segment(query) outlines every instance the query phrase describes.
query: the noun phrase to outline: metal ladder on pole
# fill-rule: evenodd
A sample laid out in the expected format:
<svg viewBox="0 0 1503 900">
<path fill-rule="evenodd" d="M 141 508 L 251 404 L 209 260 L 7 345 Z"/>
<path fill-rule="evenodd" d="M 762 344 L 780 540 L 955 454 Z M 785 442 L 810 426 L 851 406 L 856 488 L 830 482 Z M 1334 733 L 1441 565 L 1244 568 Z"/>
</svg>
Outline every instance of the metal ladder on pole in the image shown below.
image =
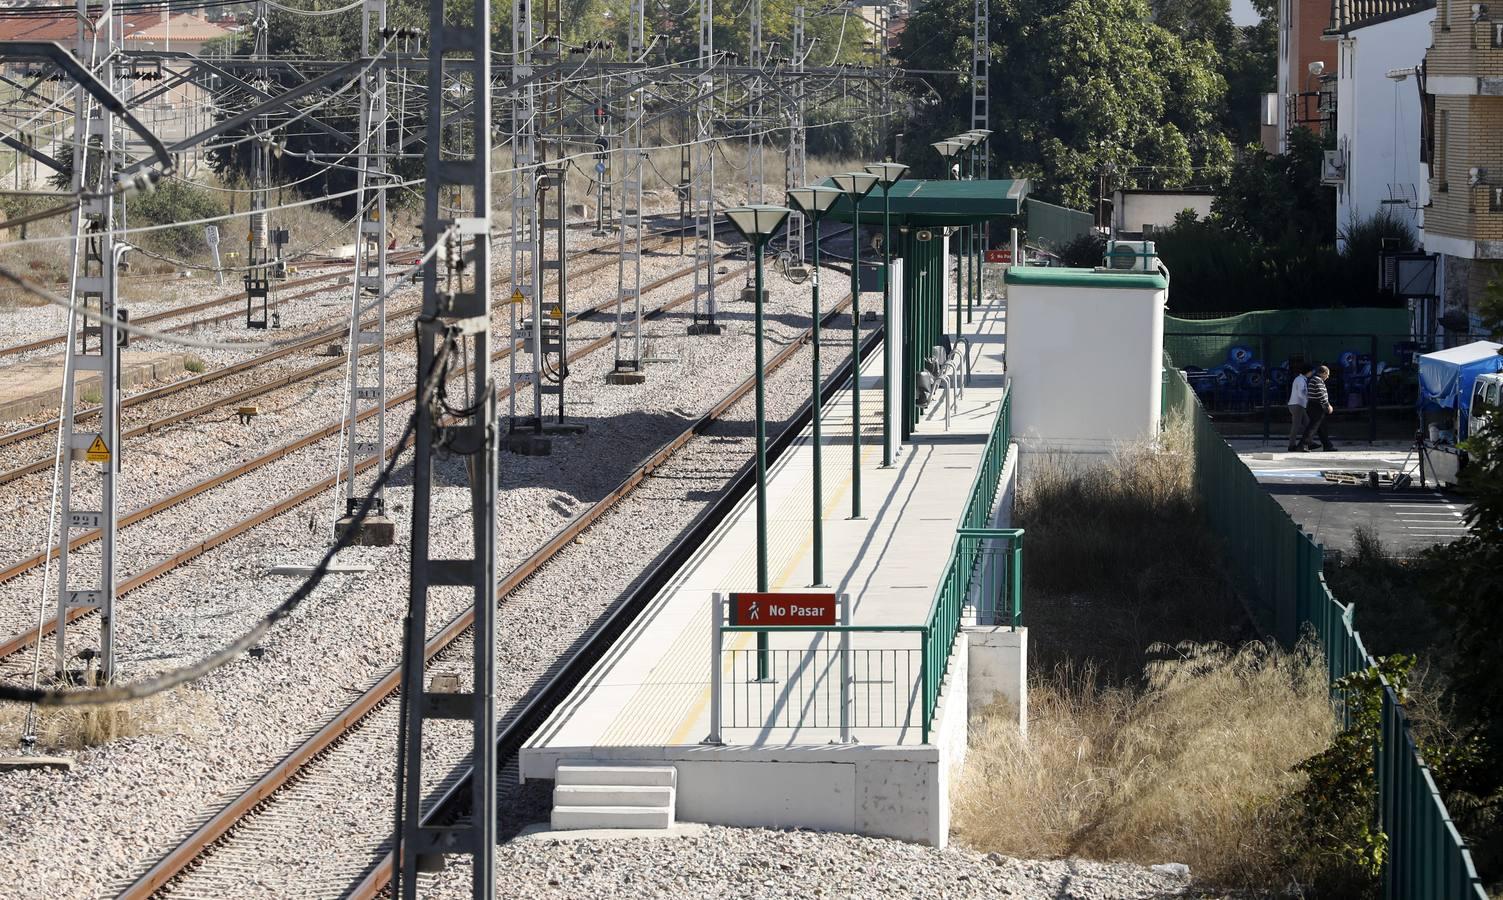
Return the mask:
<svg viewBox="0 0 1503 900">
<path fill-rule="evenodd" d="M 688 328 L 688 334 L 720 334 L 721 327 L 717 320 L 715 234 L 714 98 L 715 94 L 713 21 L 715 0 L 699 0 L 699 64 L 702 68 L 695 105 L 695 140 L 693 146 L 693 205 L 695 221 L 695 270 L 693 323 Z"/>
<path fill-rule="evenodd" d="M 804 70 L 806 50 L 805 45 L 805 7 L 801 3 L 794 6 L 793 33 L 791 102 L 789 107 L 790 123 L 785 172 L 785 185 L 787 189 L 805 186 L 807 177 L 807 137 L 805 123 L 805 95 Z M 790 263 L 802 267 L 805 262 L 806 221 L 802 212 L 795 209 L 788 218 L 784 243 L 790 254 Z"/>
<path fill-rule="evenodd" d="M 336 529 L 356 527 L 355 543 L 389 547 L 395 540 L 394 525 L 385 514 L 384 489 L 378 493 L 367 519 L 357 524 L 354 517 L 364 498 L 357 477 L 359 462 L 383 450 L 386 443 L 385 398 L 386 372 L 385 342 L 386 338 L 387 211 L 386 136 L 388 122 L 386 68 L 376 66 L 361 75 L 362 98 L 358 134 L 362 142 L 356 198 L 358 211 L 348 348 L 345 468 L 345 509 Z M 387 0 L 365 0 L 361 13 L 362 55 L 368 58 L 375 53 L 373 35 L 379 38 L 387 26 Z M 363 361 L 365 348 L 372 347 L 369 362 Z"/>
<path fill-rule="evenodd" d="M 633 72 L 627 75 L 626 111 L 622 131 L 622 164 L 623 180 L 620 231 L 618 245 L 618 282 L 615 335 L 614 383 L 640 383 L 645 377 L 643 370 L 641 285 L 643 170 L 642 124 L 645 112 L 643 79 Z M 637 63 L 643 51 L 645 37 L 643 0 L 633 0 L 628 45 L 628 62 Z"/>
<path fill-rule="evenodd" d="M 489 0 L 434 0 L 429 5 L 423 245 L 440 252 L 422 269 L 423 307 L 418 323 L 409 612 L 404 629 L 401 699 L 402 724 L 396 797 L 398 830 L 393 869 L 393 897 L 417 900 L 419 871 L 442 865 L 442 854 L 469 854 L 472 858 L 472 897 L 491 900 L 495 895 L 497 740 L 495 652 L 496 606 L 497 386 L 491 372 L 491 21 Z M 424 777 L 424 728 L 433 719 L 469 720 L 473 726 L 471 816 L 467 822 L 448 825 L 423 825 Z M 473 686 L 469 693 L 439 691 L 424 683 L 429 597 L 433 588 L 468 587 L 474 591 Z M 451 533 L 455 523 L 433 511 L 435 452 L 441 450 L 466 457 L 472 532 L 470 558 L 433 557 L 432 538 L 437 527 Z M 445 417 L 444 404 L 461 412 Z M 449 375 L 467 366 L 465 377 Z"/>
<path fill-rule="evenodd" d="M 112 234 L 116 153 L 113 117 L 80 89 L 75 124 L 73 186 L 75 194 L 90 193 L 73 215 L 75 243 L 72 298 L 84 311 L 70 315 L 70 351 L 65 358 L 63 415 L 59 426 L 65 438 L 59 481 L 61 505 L 54 666 L 59 678 L 68 676 L 67 623 L 75 610 L 99 610 L 100 635 L 97 653 L 99 681 L 108 683 L 115 674 L 114 619 L 117 525 L 117 477 L 120 471 L 118 338 L 124 334 L 112 324 L 122 311 L 117 308 L 117 245 Z M 114 55 L 119 26 L 112 6 L 107 1 L 97 21 L 103 21 L 103 44 L 97 56 L 90 51 L 95 34 L 84 27 L 91 19 L 85 0 L 79 0 L 78 57 L 102 65 L 101 79 L 112 94 L 118 94 Z M 93 528 L 100 532 L 97 573 L 90 580 L 78 584 L 70 545 L 73 530 Z M 82 373 L 97 373 L 101 406 L 98 431 L 77 431 L 78 376 Z M 100 490 L 92 508 L 77 508 L 83 501 L 73 496 L 75 461 L 97 470 Z M 99 160 L 97 182 L 87 182 L 91 156 Z"/>
<path fill-rule="evenodd" d="M 509 430 L 516 431 L 521 424 L 531 424 L 536 431 L 541 427 L 541 394 L 534 390 L 534 407 L 532 416 L 518 417 L 516 396 L 524 384 L 540 382 L 540 315 L 541 225 L 539 221 L 537 155 L 537 89 L 530 82 L 534 69 L 533 14 L 531 0 L 512 0 L 512 41 L 513 45 L 512 83 L 525 85 L 513 95 L 512 114 L 514 168 L 511 197 L 511 262 L 510 325 L 513 344 L 521 342 L 532 360 L 532 371 L 523 375 L 518 372 L 516 352 L 508 355 L 512 389 L 509 401 Z"/>
</svg>

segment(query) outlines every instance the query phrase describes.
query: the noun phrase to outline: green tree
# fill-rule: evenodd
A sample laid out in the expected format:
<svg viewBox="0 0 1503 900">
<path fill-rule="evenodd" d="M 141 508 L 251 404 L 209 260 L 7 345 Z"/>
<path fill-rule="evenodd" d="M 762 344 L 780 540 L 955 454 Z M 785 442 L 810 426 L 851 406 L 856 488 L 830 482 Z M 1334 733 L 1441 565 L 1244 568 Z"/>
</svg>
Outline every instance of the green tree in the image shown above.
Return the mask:
<svg viewBox="0 0 1503 900">
<path fill-rule="evenodd" d="M 1441 787 L 1454 820 L 1472 846 L 1484 878 L 1503 882 L 1503 668 L 1497 664 L 1498 649 L 1503 647 L 1503 411 L 1493 410 L 1485 417 L 1485 426 L 1465 442 L 1470 461 L 1462 473 L 1460 487 L 1470 499 L 1465 514 L 1467 536 L 1429 551 L 1428 560 L 1435 575 L 1430 583 L 1432 600 L 1450 612 L 1454 625 L 1454 645 L 1447 671 L 1449 678 L 1448 694 L 1463 738 L 1471 741 L 1481 764 L 1465 766 L 1464 775 Z"/>
<path fill-rule="evenodd" d="M 991 11 L 993 152 L 1002 172 L 1035 179 L 1034 194 L 1078 209 L 1092 206 L 1104 172 L 1113 172 L 1112 185 L 1172 187 L 1187 185 L 1207 163 L 1220 167 L 1230 159 L 1230 146 L 1218 133 L 1217 121 L 1225 92 L 1218 51 L 1210 40 L 1182 37 L 1154 22 L 1146 0 L 996 0 Z M 903 35 L 902 60 L 908 68 L 968 71 L 971 47 L 972 4 L 966 0 L 936 0 L 915 13 Z M 920 106 L 908 132 L 938 135 L 969 127 L 969 86 L 962 77 L 938 79 L 914 99 Z M 913 157 L 921 173 L 936 174 L 941 166 L 932 153 Z"/>
</svg>

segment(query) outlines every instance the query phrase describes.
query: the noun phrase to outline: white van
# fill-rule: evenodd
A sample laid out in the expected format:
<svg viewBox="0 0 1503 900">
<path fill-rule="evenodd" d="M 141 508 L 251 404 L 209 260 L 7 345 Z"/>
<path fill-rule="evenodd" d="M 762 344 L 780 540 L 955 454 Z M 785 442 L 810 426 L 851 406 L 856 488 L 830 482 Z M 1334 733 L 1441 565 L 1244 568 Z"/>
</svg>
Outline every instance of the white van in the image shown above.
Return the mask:
<svg viewBox="0 0 1503 900">
<path fill-rule="evenodd" d="M 1476 435 L 1483 426 L 1484 418 L 1487 412 L 1503 408 L 1503 373 L 1481 374 L 1475 378 L 1468 411 L 1467 436 Z"/>
</svg>

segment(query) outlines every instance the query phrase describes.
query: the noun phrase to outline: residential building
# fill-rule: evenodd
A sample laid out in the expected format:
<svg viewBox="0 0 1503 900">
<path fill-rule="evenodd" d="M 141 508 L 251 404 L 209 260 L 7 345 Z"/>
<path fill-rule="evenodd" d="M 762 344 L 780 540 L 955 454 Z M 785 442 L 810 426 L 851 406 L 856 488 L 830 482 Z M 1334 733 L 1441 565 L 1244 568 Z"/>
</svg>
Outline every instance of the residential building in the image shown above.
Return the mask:
<svg viewBox="0 0 1503 900">
<path fill-rule="evenodd" d="M 1322 131 L 1331 126 L 1331 108 L 1334 104 L 1334 84 L 1337 52 L 1331 43 L 1321 39 L 1331 20 L 1332 0 L 1279 0 L 1276 151 L 1286 150 L 1286 136 L 1294 127 L 1303 126 Z"/>
<path fill-rule="evenodd" d="M 1326 34 L 1338 48 L 1338 76 L 1336 86 L 1335 150 L 1328 151 L 1324 179 L 1336 187 L 1338 243 L 1348 227 L 1386 211 L 1418 232 L 1420 211 L 1429 201 L 1430 190 L 1419 160 L 1423 105 L 1418 73 L 1431 39 L 1431 23 L 1435 16 L 1435 0 L 1338 0 L 1332 7 L 1333 21 Z"/>
<path fill-rule="evenodd" d="M 1424 248 L 1438 254 L 1437 278 L 1442 332 L 1454 332 L 1477 325 L 1478 302 L 1491 281 L 1503 281 L 1503 9 L 1496 21 L 1486 4 L 1454 0 L 1439 0 L 1431 26 L 1431 44 L 1421 74 L 1426 109 L 1420 160 L 1427 166 L 1430 202 L 1422 214 Z"/>
</svg>

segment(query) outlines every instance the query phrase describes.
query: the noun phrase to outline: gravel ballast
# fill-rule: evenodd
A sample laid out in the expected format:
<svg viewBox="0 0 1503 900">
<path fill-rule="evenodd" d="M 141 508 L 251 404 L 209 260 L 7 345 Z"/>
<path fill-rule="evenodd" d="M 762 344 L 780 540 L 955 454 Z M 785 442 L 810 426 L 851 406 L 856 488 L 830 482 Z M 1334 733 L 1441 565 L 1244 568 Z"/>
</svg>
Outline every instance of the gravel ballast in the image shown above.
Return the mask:
<svg viewBox="0 0 1503 900">
<path fill-rule="evenodd" d="M 943 850 L 891 840 L 845 834 L 712 827 L 700 836 L 658 838 L 560 840 L 527 838 L 499 846 L 495 865 L 498 896 L 538 898 L 589 898 L 598 897 L 677 898 L 724 897 L 740 900 L 801 900 L 812 897 L 843 898 L 1016 898 L 1020 900 L 1145 900 L 1186 896 L 1189 884 L 1185 876 L 1138 865 L 1077 860 L 1029 861 L 955 848 Z M 471 895 L 468 863 L 452 856 L 446 872 L 427 886 L 424 896 L 457 900 Z"/>
</svg>

